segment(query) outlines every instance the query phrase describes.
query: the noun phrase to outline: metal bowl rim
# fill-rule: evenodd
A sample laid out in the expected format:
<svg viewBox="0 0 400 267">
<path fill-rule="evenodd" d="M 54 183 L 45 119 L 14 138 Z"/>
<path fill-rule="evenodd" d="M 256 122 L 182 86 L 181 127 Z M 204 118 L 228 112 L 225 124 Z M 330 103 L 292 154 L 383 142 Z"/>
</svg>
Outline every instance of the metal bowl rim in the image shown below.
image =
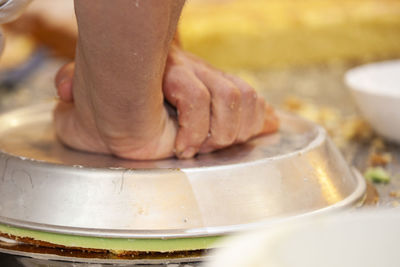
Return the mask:
<svg viewBox="0 0 400 267">
<path fill-rule="evenodd" d="M 23 220 L 18 220 L 0 216 L 0 224 L 27 229 L 58 234 L 93 237 L 118 238 L 147 239 L 168 239 L 215 236 L 222 235 L 237 231 L 251 228 L 261 224 L 265 224 L 265 221 L 254 223 L 250 223 L 239 225 L 234 225 L 210 227 L 205 227 L 193 229 L 181 229 L 165 230 L 161 229 L 157 230 L 107 229 L 83 228 L 39 223 L 35 223 Z M 289 153 L 272 157 L 257 159 L 252 161 L 235 164 L 242 167 L 257 164 L 263 164 L 282 159 L 298 156 L 317 147 L 325 141 L 327 135 L 326 130 L 317 124 L 288 113 L 279 111 L 279 116 L 287 116 L 301 121 L 314 129 L 315 134 L 312 140 L 308 142 L 305 146 Z M 12 155 L 0 150 L 0 157 L 11 159 L 38 167 L 55 168 L 83 173 L 95 170 L 99 170 L 119 173 L 129 171 L 133 171 L 137 172 L 144 171 L 149 171 L 149 169 L 107 168 L 97 168 L 91 167 L 73 166 L 55 163 L 51 163 L 28 158 Z M 362 198 L 366 188 L 365 181 L 358 175 L 353 173 L 357 184 L 353 192 L 344 199 L 330 206 L 313 211 L 307 212 L 303 215 L 315 214 L 348 206 L 353 205 Z M 179 169 L 179 171 L 183 171 L 188 173 L 205 171 L 210 168 L 215 169 L 220 169 L 233 164 L 224 164 L 217 166 L 196 167 Z M 33 108 L 28 107 L 6 113 L 6 115 L 24 114 Z M 49 103 L 46 103 L 33 106 L 37 110 L 49 108 Z M 161 168 L 156 171 L 163 172 L 168 172 L 178 170 L 175 168 Z M 282 218 L 271 218 L 266 221 L 282 220 Z M 295 215 L 291 217 L 303 216 L 301 215 Z"/>
<path fill-rule="evenodd" d="M 35 223 L 0 217 L 0 223 L 8 226 L 27 229 L 37 231 L 54 233 L 55 234 L 79 236 L 106 238 L 144 239 L 169 239 L 192 238 L 199 238 L 226 235 L 239 231 L 255 228 L 266 224 L 279 222 L 290 219 L 306 216 L 311 216 L 342 209 L 349 206 L 355 206 L 360 205 L 364 198 L 366 190 L 366 184 L 365 180 L 357 170 L 353 168 L 353 175 L 355 176 L 357 183 L 355 190 L 346 198 L 330 206 L 313 211 L 298 215 L 289 216 L 288 218 L 272 218 L 252 223 L 238 225 L 222 226 L 192 229 L 160 230 L 129 230 L 101 229 L 83 228 L 60 226 Z"/>
</svg>

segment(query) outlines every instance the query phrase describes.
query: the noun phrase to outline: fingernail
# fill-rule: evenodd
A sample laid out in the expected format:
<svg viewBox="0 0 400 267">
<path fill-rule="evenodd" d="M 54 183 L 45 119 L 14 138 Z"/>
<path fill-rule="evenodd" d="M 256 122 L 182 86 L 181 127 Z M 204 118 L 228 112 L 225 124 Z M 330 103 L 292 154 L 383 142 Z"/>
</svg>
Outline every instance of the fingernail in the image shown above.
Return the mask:
<svg viewBox="0 0 400 267">
<path fill-rule="evenodd" d="M 64 79 L 62 80 L 58 83 L 59 88 L 60 87 L 65 87 L 67 88 L 72 87 L 72 81 L 69 79 Z"/>
<path fill-rule="evenodd" d="M 193 157 L 196 153 L 197 152 L 195 148 L 191 147 L 190 147 L 186 149 L 185 149 L 183 153 L 181 155 L 182 158 L 189 158 Z"/>
<path fill-rule="evenodd" d="M 68 102 L 72 101 L 72 82 L 69 80 L 65 80 L 61 82 L 60 82 L 57 89 L 58 89 L 58 94 L 61 100 L 64 101 Z"/>
</svg>

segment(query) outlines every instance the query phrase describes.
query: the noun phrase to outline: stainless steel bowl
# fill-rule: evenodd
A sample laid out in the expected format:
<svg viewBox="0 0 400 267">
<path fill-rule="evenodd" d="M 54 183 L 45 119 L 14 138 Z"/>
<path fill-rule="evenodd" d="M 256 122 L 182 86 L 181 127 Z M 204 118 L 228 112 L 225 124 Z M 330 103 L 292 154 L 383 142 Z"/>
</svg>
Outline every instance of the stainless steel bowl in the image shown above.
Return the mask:
<svg viewBox="0 0 400 267">
<path fill-rule="evenodd" d="M 56 233 L 86 236 L 121 238 L 177 238 L 215 236 L 247 228 L 255 224 L 275 218 L 316 213 L 355 205 L 363 199 L 366 186 L 364 180 L 350 169 L 322 127 L 288 114 L 280 113 L 282 123 L 280 133 L 254 139 L 247 144 L 200 156 L 192 160 L 132 161 L 122 160 L 114 157 L 78 152 L 65 147 L 57 141 L 51 124 L 53 103 L 39 105 L 11 112 L 0 116 L 0 216 L 0 224 Z"/>
</svg>

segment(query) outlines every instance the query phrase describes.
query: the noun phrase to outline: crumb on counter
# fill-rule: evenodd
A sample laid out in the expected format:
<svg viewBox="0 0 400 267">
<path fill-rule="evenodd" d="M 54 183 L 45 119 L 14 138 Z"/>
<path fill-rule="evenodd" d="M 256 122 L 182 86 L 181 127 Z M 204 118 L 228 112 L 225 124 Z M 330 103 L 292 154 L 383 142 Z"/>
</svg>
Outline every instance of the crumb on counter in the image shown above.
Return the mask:
<svg viewBox="0 0 400 267">
<path fill-rule="evenodd" d="M 352 118 L 345 119 L 343 124 L 342 125 L 342 129 L 343 135 L 346 140 L 353 140 L 362 141 L 364 142 L 369 141 L 373 138 L 374 134 L 373 130 L 372 129 L 368 123 L 363 119 L 359 117 L 350 117 Z"/>
<path fill-rule="evenodd" d="M 389 194 L 390 197 L 396 198 L 400 198 L 400 190 L 396 190 L 398 191 L 391 191 Z"/>
<path fill-rule="evenodd" d="M 370 167 L 365 171 L 364 175 L 365 179 L 366 179 L 374 183 L 386 183 L 390 182 L 390 178 L 391 178 L 389 173 L 381 167 Z"/>
<path fill-rule="evenodd" d="M 393 207 L 398 207 L 400 204 L 400 202 L 396 201 L 392 201 L 391 204 Z"/>
<path fill-rule="evenodd" d="M 343 149 L 350 141 L 362 142 L 365 143 L 370 142 L 375 146 L 384 146 L 383 142 L 380 138 L 376 137 L 374 132 L 370 126 L 365 120 L 358 116 L 345 116 L 337 109 L 326 106 L 320 106 L 313 103 L 309 100 L 297 97 L 292 95 L 287 97 L 282 104 L 283 109 L 287 110 L 307 119 L 317 123 L 323 126 L 331 136 L 336 145 Z"/>
<path fill-rule="evenodd" d="M 371 154 L 369 158 L 369 162 L 371 166 L 385 166 L 390 163 L 392 162 L 392 155 L 389 153 L 383 153 L 375 152 Z"/>
<path fill-rule="evenodd" d="M 372 142 L 371 146 L 373 147 L 371 148 L 375 150 L 373 151 L 381 151 L 385 149 L 386 147 L 386 145 L 384 141 L 381 137 L 377 137 L 373 139 Z"/>
</svg>

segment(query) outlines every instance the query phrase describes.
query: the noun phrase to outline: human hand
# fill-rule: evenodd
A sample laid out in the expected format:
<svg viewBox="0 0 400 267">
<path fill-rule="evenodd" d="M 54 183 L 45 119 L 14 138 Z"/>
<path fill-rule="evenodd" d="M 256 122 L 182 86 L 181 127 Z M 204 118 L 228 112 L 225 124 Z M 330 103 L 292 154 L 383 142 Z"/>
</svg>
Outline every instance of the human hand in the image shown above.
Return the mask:
<svg viewBox="0 0 400 267">
<path fill-rule="evenodd" d="M 135 118 L 130 119 L 129 109 L 119 106 L 118 103 L 100 103 L 100 106 L 105 108 L 101 111 L 112 109 L 112 114 L 108 112 L 99 112 L 95 107 L 94 102 L 100 102 L 94 97 L 88 96 L 87 92 L 82 85 L 78 86 L 74 79 L 75 63 L 69 63 L 60 69 L 56 77 L 56 86 L 60 100 L 57 105 L 54 111 L 54 122 L 56 134 L 63 143 L 68 146 L 75 149 L 93 153 L 110 154 L 123 158 L 141 160 L 158 159 L 174 156 L 174 142 L 177 130 L 175 120 L 168 115 L 166 108 L 162 112 L 162 117 L 157 120 L 151 128 L 147 127 L 143 127 L 140 131 L 129 127 L 133 122 Z M 119 119 L 124 120 L 119 123 Z"/>
<path fill-rule="evenodd" d="M 200 59 L 191 54 L 184 51 L 177 45 L 173 45 L 170 50 L 167 61 L 164 77 L 163 89 L 164 97 L 177 109 L 179 128 L 175 144 L 175 155 L 180 158 L 189 158 L 199 153 L 206 153 L 233 145 L 243 143 L 256 136 L 273 132 L 278 129 L 279 122 L 272 108 L 265 103 L 263 97 L 259 96 L 254 89 L 238 77 L 219 71 Z"/>
<path fill-rule="evenodd" d="M 162 88 L 163 74 L 168 53 L 185 0 L 148 0 L 135 3 L 129 0 L 110 1 L 106 0 L 75 0 L 75 10 L 79 31 L 79 35 L 76 48 L 75 67 L 71 65 L 63 69 L 57 77 L 61 99 L 54 112 L 55 131 L 63 143 L 73 148 L 81 150 L 115 155 L 122 158 L 142 160 L 163 158 L 173 156 L 174 144 L 177 130 L 174 118 L 169 115 L 165 106 Z"/>
<path fill-rule="evenodd" d="M 167 141 L 170 151 L 167 155 L 172 155 L 173 151 L 178 158 L 190 158 L 199 153 L 206 153 L 232 145 L 245 142 L 255 136 L 276 131 L 279 125 L 278 120 L 271 107 L 267 105 L 262 97 L 258 96 L 254 89 L 250 87 L 247 83 L 236 77 L 217 70 L 206 63 L 176 46 L 171 46 L 164 75 L 163 92 L 166 100 L 177 109 L 179 127 L 176 137 L 172 134 L 167 135 L 175 140 Z M 61 100 L 66 103 L 73 103 L 72 85 L 74 70 L 74 64 L 68 64 L 61 69 L 56 78 L 56 86 Z M 102 153 L 111 153 L 106 151 Z"/>
</svg>

